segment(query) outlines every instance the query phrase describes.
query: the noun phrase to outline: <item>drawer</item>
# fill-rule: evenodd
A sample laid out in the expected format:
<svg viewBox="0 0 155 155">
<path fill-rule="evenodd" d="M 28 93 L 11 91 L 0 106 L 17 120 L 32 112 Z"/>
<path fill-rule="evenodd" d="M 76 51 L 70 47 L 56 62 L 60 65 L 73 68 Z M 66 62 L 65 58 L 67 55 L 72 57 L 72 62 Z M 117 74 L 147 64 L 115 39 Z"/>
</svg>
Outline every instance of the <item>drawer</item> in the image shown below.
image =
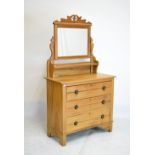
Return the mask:
<svg viewBox="0 0 155 155">
<path fill-rule="evenodd" d="M 83 114 L 72 117 L 67 118 L 67 133 L 70 133 L 81 129 L 89 126 L 90 124 L 90 113 L 85 113 L 87 114 Z"/>
<path fill-rule="evenodd" d="M 76 93 L 82 91 L 90 90 L 95 89 L 102 89 L 104 87 L 108 88 L 112 86 L 112 82 L 110 81 L 104 81 L 106 82 L 93 83 L 80 85 L 72 86 L 67 87 L 67 93 Z"/>
<path fill-rule="evenodd" d="M 101 124 L 105 122 L 109 122 L 110 120 L 110 115 L 109 117 L 110 109 L 108 108 L 104 108 L 102 109 L 98 109 L 90 111 L 86 113 L 67 118 L 67 133 L 71 133 L 88 127 L 95 126 Z"/>
<path fill-rule="evenodd" d="M 93 125 L 99 125 L 103 123 L 107 123 L 111 121 L 110 119 L 110 115 L 105 115 L 103 116 L 105 117 L 101 118 L 100 114 L 99 116 L 93 119 L 91 119 L 91 125 L 95 126 Z"/>
<path fill-rule="evenodd" d="M 70 124 L 67 125 L 67 134 L 73 133 L 74 132 L 79 131 L 83 129 L 89 128 L 92 124 L 92 121 L 88 120 L 87 121 L 79 122 L 77 122 L 79 123 L 75 125 L 74 123 Z"/>
<path fill-rule="evenodd" d="M 90 109 L 90 103 L 91 105 L 90 100 L 92 99 L 85 99 L 81 100 L 75 100 L 68 102 L 67 103 L 67 116 L 71 116 L 78 115 L 82 113 L 88 112 Z"/>
<path fill-rule="evenodd" d="M 112 103 L 111 93 L 107 94 L 106 94 L 102 96 L 99 96 L 91 98 L 90 110 L 96 109 L 109 108 Z"/>
<path fill-rule="evenodd" d="M 67 115 L 68 117 L 78 115 L 82 113 L 88 112 L 89 111 L 93 109 L 104 108 L 109 108 L 111 103 L 111 94 L 109 93 L 110 94 L 106 94 L 102 96 L 99 96 L 86 99 L 76 100 L 71 101 L 67 102 Z"/>
<path fill-rule="evenodd" d="M 110 108 L 106 107 L 108 108 L 96 109 L 91 111 L 90 114 L 90 119 L 101 118 L 103 114 L 103 117 L 110 114 Z"/>
<path fill-rule="evenodd" d="M 95 124 L 99 124 L 107 122 L 111 121 L 110 120 L 110 109 L 109 108 L 105 108 L 103 109 L 99 109 L 91 111 L 90 117 L 91 123 L 95 125 Z"/>
<path fill-rule="evenodd" d="M 89 98 L 91 97 L 104 95 L 110 93 L 111 93 L 112 87 L 112 83 L 111 81 L 108 81 L 104 82 L 96 83 L 86 84 L 80 85 L 67 87 L 67 101 L 76 100 L 80 99 Z"/>
<path fill-rule="evenodd" d="M 87 98 L 98 96 L 105 95 L 106 94 L 110 94 L 112 90 L 112 88 L 110 87 L 105 87 L 105 89 L 101 89 L 103 88 L 101 87 L 97 89 L 92 89 L 84 91 L 80 91 L 77 93 L 67 93 L 67 101 L 75 100 Z"/>
</svg>

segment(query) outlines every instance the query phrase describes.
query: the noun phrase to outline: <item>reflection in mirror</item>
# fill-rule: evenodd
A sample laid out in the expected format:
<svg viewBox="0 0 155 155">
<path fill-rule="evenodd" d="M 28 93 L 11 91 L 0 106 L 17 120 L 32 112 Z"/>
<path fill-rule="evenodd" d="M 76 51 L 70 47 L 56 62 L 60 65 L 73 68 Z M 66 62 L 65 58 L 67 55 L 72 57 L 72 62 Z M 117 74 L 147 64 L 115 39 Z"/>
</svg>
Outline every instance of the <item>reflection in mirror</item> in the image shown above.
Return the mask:
<svg viewBox="0 0 155 155">
<path fill-rule="evenodd" d="M 80 28 L 58 28 L 58 57 L 67 56 L 84 56 L 88 55 L 88 30 L 83 28 L 84 29 Z"/>
</svg>

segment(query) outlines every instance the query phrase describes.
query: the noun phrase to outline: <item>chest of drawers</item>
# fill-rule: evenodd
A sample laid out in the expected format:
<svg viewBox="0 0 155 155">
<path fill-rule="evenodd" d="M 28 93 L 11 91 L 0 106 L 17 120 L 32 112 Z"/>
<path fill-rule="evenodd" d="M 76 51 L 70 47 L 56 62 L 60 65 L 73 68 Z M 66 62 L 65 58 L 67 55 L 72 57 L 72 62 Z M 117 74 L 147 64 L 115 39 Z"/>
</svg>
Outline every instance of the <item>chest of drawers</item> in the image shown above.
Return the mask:
<svg viewBox="0 0 155 155">
<path fill-rule="evenodd" d="M 47 102 L 48 102 L 47 106 L 48 111 L 47 116 L 47 124 L 48 136 L 55 136 L 59 137 L 61 146 L 66 144 L 66 139 L 67 135 L 86 129 L 97 127 L 102 127 L 108 131 L 112 131 L 113 111 L 113 103 L 114 81 L 114 76 L 102 74 L 86 74 L 84 75 L 68 76 L 53 78 L 47 78 Z"/>
</svg>

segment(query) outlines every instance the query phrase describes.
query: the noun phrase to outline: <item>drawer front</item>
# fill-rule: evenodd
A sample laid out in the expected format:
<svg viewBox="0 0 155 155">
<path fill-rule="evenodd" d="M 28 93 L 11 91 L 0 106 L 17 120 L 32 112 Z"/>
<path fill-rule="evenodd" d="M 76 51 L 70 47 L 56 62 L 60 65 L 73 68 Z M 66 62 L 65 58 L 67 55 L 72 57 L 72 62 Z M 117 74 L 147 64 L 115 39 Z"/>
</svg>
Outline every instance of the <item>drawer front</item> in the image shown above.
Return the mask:
<svg viewBox="0 0 155 155">
<path fill-rule="evenodd" d="M 67 132 L 68 134 L 71 133 L 82 130 L 83 129 L 89 128 L 91 125 L 91 121 L 89 120 L 81 122 L 80 123 L 79 121 L 77 125 L 73 124 L 75 123 L 69 124 L 67 126 Z"/>
<path fill-rule="evenodd" d="M 68 102 L 67 103 L 67 115 L 68 117 L 78 115 L 82 113 L 85 113 L 94 109 L 98 109 L 101 108 L 99 109 L 105 108 L 109 108 L 111 103 L 111 94 L 105 94 L 107 95 L 99 96 L 95 97 L 86 99 L 79 100 L 75 100 Z"/>
<path fill-rule="evenodd" d="M 80 86 L 82 85 L 77 86 L 73 86 L 74 90 L 75 91 L 69 92 L 68 90 L 67 97 L 67 101 L 76 100 L 81 99 L 88 98 L 96 96 L 99 96 L 111 93 L 111 88 L 112 90 L 111 84 L 113 83 L 109 82 L 106 82 L 102 83 L 96 83 L 91 85 L 93 85 L 92 88 L 89 84 L 89 86 L 87 85 L 85 85 Z M 86 89 L 84 90 L 81 89 L 85 89 L 83 88 L 86 86 Z M 80 89 L 75 89 L 78 87 Z M 67 89 L 69 89 L 68 87 Z"/>
<path fill-rule="evenodd" d="M 109 122 L 110 120 L 109 112 L 109 108 L 102 108 L 104 109 L 99 109 L 93 110 L 87 113 L 71 117 L 68 117 L 67 120 L 67 133 L 71 133 L 79 130 L 93 126 L 103 124 L 101 123 Z"/>
<path fill-rule="evenodd" d="M 76 89 L 77 90 L 80 91 L 84 91 L 94 89 L 99 89 L 103 87 L 104 86 L 108 87 L 107 88 L 112 86 L 112 85 L 111 81 L 107 81 L 103 82 L 93 83 L 80 85 L 67 87 L 67 93 L 74 93 Z"/>
<path fill-rule="evenodd" d="M 110 119 L 110 115 L 104 115 L 104 118 L 100 118 L 102 117 L 100 116 L 91 120 L 91 124 L 94 125 L 99 125 L 103 123 L 107 123 L 111 121 Z"/>
<path fill-rule="evenodd" d="M 99 96 L 91 98 L 90 110 L 99 109 L 105 108 L 109 108 L 112 102 L 111 97 L 111 93 L 109 93 L 102 96 Z"/>
<path fill-rule="evenodd" d="M 110 108 L 102 108 L 104 109 L 99 109 L 93 110 L 89 113 L 91 113 L 90 118 L 90 119 L 94 120 L 92 119 L 102 119 L 102 117 L 104 121 L 104 117 L 110 114 Z"/>
<path fill-rule="evenodd" d="M 82 100 L 76 100 L 69 102 L 67 102 L 67 116 L 71 116 L 78 115 L 82 113 L 88 112 L 90 109 L 90 99 L 84 99 Z"/>
<path fill-rule="evenodd" d="M 77 116 L 67 118 L 67 133 L 69 133 L 82 129 L 87 127 L 90 126 L 90 113 L 86 113 L 86 114 L 77 115 Z"/>
<path fill-rule="evenodd" d="M 95 125 L 95 124 L 98 125 L 104 123 L 112 121 L 110 119 L 110 109 L 109 108 L 105 108 L 103 109 L 92 110 L 91 113 L 90 117 L 91 123 Z"/>
</svg>

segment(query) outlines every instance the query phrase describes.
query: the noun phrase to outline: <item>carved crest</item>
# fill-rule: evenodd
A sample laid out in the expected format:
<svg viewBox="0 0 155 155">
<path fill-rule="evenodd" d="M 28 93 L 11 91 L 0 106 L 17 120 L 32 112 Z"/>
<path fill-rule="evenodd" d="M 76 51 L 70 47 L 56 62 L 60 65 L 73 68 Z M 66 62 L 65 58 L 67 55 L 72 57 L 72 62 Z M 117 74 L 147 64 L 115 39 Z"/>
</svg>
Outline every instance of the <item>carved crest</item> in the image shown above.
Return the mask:
<svg viewBox="0 0 155 155">
<path fill-rule="evenodd" d="M 50 59 L 54 59 L 54 37 L 52 37 L 50 41 L 50 43 L 49 47 L 51 51 L 51 55 Z"/>
<path fill-rule="evenodd" d="M 82 16 L 74 15 L 70 15 L 72 16 L 67 16 L 67 18 L 61 18 L 60 22 L 69 23 L 87 23 L 92 24 L 90 22 L 86 22 L 86 19 L 82 19 Z"/>
</svg>

